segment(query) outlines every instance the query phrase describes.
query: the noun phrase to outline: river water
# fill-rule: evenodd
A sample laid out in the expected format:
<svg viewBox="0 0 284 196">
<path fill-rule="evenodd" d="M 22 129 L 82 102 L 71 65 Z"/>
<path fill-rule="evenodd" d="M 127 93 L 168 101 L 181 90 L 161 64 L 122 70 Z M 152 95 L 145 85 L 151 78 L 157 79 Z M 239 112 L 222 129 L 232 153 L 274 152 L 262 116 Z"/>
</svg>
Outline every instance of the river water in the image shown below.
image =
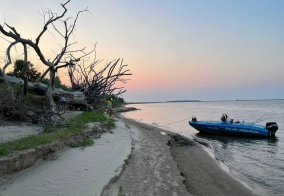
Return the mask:
<svg viewBox="0 0 284 196">
<path fill-rule="evenodd" d="M 284 128 L 284 100 L 262 100 L 260 101 L 233 101 L 199 102 L 172 102 L 162 103 L 140 104 L 130 104 L 129 107 L 135 107 L 142 110 L 125 113 L 126 117 L 155 126 L 166 129 L 172 132 L 178 133 L 207 143 L 211 147 L 204 147 L 217 158 L 223 162 L 228 166 L 230 174 L 250 187 L 256 194 L 276 196 L 284 195 Z M 279 128 L 276 134 L 276 139 L 265 139 L 242 138 L 227 136 L 219 136 L 199 134 L 195 129 L 189 126 L 188 122 L 194 114 L 198 120 L 219 120 L 223 113 L 227 113 L 229 117 L 237 120 L 249 122 L 254 122 L 261 121 L 257 124 L 265 125 L 266 122 L 273 121 L 277 122 Z"/>
</svg>

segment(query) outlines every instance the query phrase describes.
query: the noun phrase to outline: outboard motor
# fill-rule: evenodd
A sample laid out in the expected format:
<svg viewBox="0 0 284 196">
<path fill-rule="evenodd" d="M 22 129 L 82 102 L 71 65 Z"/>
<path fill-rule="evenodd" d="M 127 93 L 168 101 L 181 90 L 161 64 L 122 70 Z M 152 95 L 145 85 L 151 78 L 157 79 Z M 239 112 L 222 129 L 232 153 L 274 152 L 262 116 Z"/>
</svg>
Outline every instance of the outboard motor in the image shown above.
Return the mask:
<svg viewBox="0 0 284 196">
<path fill-rule="evenodd" d="M 266 123 L 266 129 L 270 132 L 270 136 L 275 137 L 275 134 L 278 129 L 278 126 L 276 122 L 270 122 Z"/>
</svg>

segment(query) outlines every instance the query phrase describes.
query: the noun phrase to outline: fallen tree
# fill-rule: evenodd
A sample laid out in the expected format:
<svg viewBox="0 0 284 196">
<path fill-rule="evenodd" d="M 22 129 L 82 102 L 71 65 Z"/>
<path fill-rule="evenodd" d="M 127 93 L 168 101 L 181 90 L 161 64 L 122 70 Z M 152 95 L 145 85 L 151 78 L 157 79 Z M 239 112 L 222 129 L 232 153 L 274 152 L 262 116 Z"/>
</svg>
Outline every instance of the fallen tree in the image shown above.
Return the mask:
<svg viewBox="0 0 284 196">
<path fill-rule="evenodd" d="M 63 11 L 61 14 L 54 13 L 50 10 L 43 10 L 43 14 L 45 22 L 41 32 L 38 35 L 34 41 L 28 38 L 23 38 L 14 27 L 10 26 L 6 22 L 4 26 L 0 25 L 0 32 L 9 39 L 15 40 L 10 42 L 10 44 L 6 51 L 6 62 L 1 71 L 0 75 L 7 85 L 8 89 L 11 93 L 13 99 L 15 99 L 13 92 L 10 87 L 9 82 L 21 83 L 23 86 L 23 92 L 26 92 L 28 88 L 35 88 L 45 92 L 45 93 L 48 98 L 51 111 L 55 113 L 57 111 L 55 102 L 52 96 L 53 95 L 55 74 L 59 69 L 73 65 L 77 62 L 83 57 L 89 54 L 84 52 L 84 49 L 75 50 L 70 47 L 75 43 L 70 43 L 70 38 L 75 28 L 79 15 L 83 12 L 88 11 L 87 9 L 78 12 L 74 20 L 70 23 L 70 17 L 65 17 L 67 10 L 67 4 L 71 1 L 69 0 L 65 3 L 61 4 Z M 43 74 L 37 79 L 36 83 L 31 84 L 27 81 L 27 77 L 24 77 L 22 80 L 14 78 L 7 77 L 5 73 L 6 68 L 11 64 L 11 56 L 10 52 L 11 48 L 18 44 L 22 44 L 24 51 L 24 67 L 27 65 L 28 53 L 28 47 L 36 52 L 42 63 L 48 67 Z M 63 45 L 59 51 L 55 56 L 52 61 L 44 55 L 41 49 L 40 45 L 40 41 L 43 36 L 47 31 L 50 26 L 63 40 Z M 47 74 L 49 74 L 49 81 L 48 88 L 40 83 Z M 56 26 L 56 22 L 63 23 L 64 28 L 60 31 Z M 78 52 L 80 57 L 74 57 L 77 56 Z M 22 69 L 25 73 L 25 68 Z"/>
<path fill-rule="evenodd" d="M 91 54 L 95 53 L 95 46 L 91 51 L 85 52 L 85 48 L 79 49 L 74 48 L 75 43 L 70 41 L 79 16 L 83 12 L 87 12 L 87 9 L 79 11 L 74 19 L 66 16 L 68 10 L 67 6 L 70 0 L 68 0 L 60 6 L 64 9 L 61 14 L 55 13 L 48 9 L 42 9 L 42 15 L 44 19 L 44 24 L 42 29 L 35 39 L 25 38 L 12 26 L 5 22 L 4 25 L 0 25 L 1 38 L 5 39 L 9 44 L 6 50 L 5 64 L 0 69 L 0 82 L 6 83 L 5 90 L 10 93 L 11 105 L 16 103 L 19 92 L 26 96 L 29 89 L 39 94 L 44 94 L 48 102 L 49 114 L 53 115 L 57 113 L 56 101 L 61 97 L 65 97 L 69 104 L 83 105 L 92 110 L 98 102 L 103 103 L 102 101 L 97 101 L 105 98 L 105 95 L 120 95 L 126 91 L 123 87 L 118 87 L 117 82 L 125 83 L 128 80 L 123 77 L 132 75 L 127 67 L 122 60 L 118 59 L 107 63 L 102 69 L 98 69 L 98 65 L 101 61 L 96 59 L 85 67 L 88 58 Z M 23 59 L 22 74 L 21 78 L 7 75 L 5 70 L 12 64 L 11 55 L 11 50 L 17 45 L 21 45 L 23 49 Z M 42 38 L 47 32 L 52 32 L 62 38 L 62 44 L 59 49 L 51 50 L 55 53 L 53 57 L 47 57 L 47 54 L 44 54 L 40 45 Z M 30 50 L 33 50 L 45 66 L 45 71 L 34 81 L 28 81 L 28 67 L 29 65 L 28 56 Z M 64 68 L 68 68 L 68 72 L 72 87 L 73 92 L 55 88 L 55 76 Z M 16 93 L 11 84 L 20 86 L 21 90 Z M 43 79 L 49 75 L 48 84 L 42 83 Z M 58 29 L 58 23 L 64 26 Z"/>
<path fill-rule="evenodd" d="M 104 95 L 113 95 L 118 96 L 122 94 L 127 91 L 123 87 L 119 87 L 117 83 L 119 82 L 126 83 L 127 79 L 125 79 L 125 76 L 129 76 L 133 74 L 127 69 L 128 65 L 124 64 L 123 61 L 119 59 L 106 63 L 106 65 L 100 69 L 96 69 L 102 61 L 95 59 L 91 64 L 85 65 L 84 61 L 76 64 L 75 66 L 69 66 L 68 71 L 69 77 L 72 85 L 72 89 L 78 91 L 84 92 L 87 100 L 88 104 L 95 105 L 98 99 L 105 99 Z"/>
</svg>

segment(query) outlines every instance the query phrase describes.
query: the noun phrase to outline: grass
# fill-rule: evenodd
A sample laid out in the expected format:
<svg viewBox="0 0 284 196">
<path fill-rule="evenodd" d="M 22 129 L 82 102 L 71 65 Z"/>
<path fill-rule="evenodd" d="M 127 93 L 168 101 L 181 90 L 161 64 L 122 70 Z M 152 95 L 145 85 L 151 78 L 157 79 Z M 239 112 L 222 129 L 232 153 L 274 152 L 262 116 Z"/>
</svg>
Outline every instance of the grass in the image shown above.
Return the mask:
<svg viewBox="0 0 284 196">
<path fill-rule="evenodd" d="M 83 149 L 88 146 L 92 146 L 94 144 L 94 140 L 89 137 L 88 137 L 84 139 L 82 143 L 75 143 L 71 144 L 70 148 L 71 147 L 76 148 L 81 147 L 81 149 Z"/>
<path fill-rule="evenodd" d="M 17 84 L 11 84 L 10 82 L 10 86 L 13 91 L 19 91 L 21 89 L 21 85 Z M 4 83 L 0 83 L 0 89 L 5 90 L 7 90 L 8 86 L 7 87 L 6 83 L 2 82 Z"/>
<path fill-rule="evenodd" d="M 128 129 L 130 129 L 130 126 L 127 124 L 125 124 L 125 127 Z"/>
<path fill-rule="evenodd" d="M 89 137 L 85 139 L 84 140 L 82 144 L 83 147 L 90 146 L 94 144 L 94 141 L 90 138 Z"/>
<path fill-rule="evenodd" d="M 82 132 L 85 128 L 85 123 L 96 122 L 106 122 L 107 128 L 111 129 L 115 127 L 114 120 L 107 118 L 103 113 L 97 112 L 91 112 L 87 111 L 65 122 L 60 124 L 60 129 L 57 125 L 49 124 L 44 127 L 46 133 L 27 137 L 18 140 L 2 143 L 0 145 L 0 156 L 7 156 L 16 151 L 20 151 L 24 150 L 31 149 L 37 146 L 54 142 L 59 141 L 64 138 L 74 134 Z M 88 140 L 85 141 L 86 145 L 89 145 L 91 142 Z"/>
<path fill-rule="evenodd" d="M 121 185 L 119 188 L 118 196 L 121 196 L 123 191 L 123 189 Z"/>
<path fill-rule="evenodd" d="M 185 145 L 185 141 L 182 139 L 180 139 L 176 142 L 180 145 Z"/>
</svg>

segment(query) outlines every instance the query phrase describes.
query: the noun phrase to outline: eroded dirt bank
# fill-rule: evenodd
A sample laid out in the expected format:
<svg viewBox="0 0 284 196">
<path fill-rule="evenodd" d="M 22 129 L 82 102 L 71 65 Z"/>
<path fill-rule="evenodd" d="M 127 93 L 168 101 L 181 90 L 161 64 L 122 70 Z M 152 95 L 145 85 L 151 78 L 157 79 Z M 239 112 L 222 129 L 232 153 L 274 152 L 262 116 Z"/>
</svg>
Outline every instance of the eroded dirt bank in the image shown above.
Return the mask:
<svg viewBox="0 0 284 196">
<path fill-rule="evenodd" d="M 94 124 L 90 124 L 88 128 L 84 131 L 82 133 L 78 133 L 65 138 L 62 140 L 48 144 L 39 146 L 35 148 L 23 151 L 17 152 L 16 152 L 10 156 L 6 157 L 1 157 L 0 160 L 0 177 L 4 175 L 4 174 L 8 174 L 22 170 L 29 167 L 35 163 L 38 159 L 43 158 L 49 156 L 57 151 L 61 150 L 69 146 L 74 146 L 74 145 L 79 143 L 79 144 L 83 142 L 85 138 L 100 134 L 106 131 L 106 129 L 103 124 L 96 123 Z"/>
<path fill-rule="evenodd" d="M 101 137 L 94 139 L 94 145 L 83 148 L 67 148 L 61 151 L 57 151 L 55 159 L 48 159 L 48 161 L 40 160 L 30 167 L 14 174 L 8 176 L 0 186 L 0 195 L 3 196 L 19 195 L 24 196 L 50 196 L 57 195 L 80 196 L 100 195 L 104 187 L 110 180 L 116 176 L 119 176 L 125 164 L 125 160 L 131 154 L 132 130 L 125 126 L 124 122 L 118 121 L 116 123 L 117 127 L 109 132 L 102 134 Z"/>
<path fill-rule="evenodd" d="M 69 146 L 75 146 L 78 144 L 82 143 L 85 138 L 93 136 L 99 135 L 107 131 L 107 129 L 104 123 L 90 123 L 82 133 L 75 134 L 56 142 L 44 145 L 39 146 L 35 148 L 23 151 L 17 152 L 7 157 L 0 157 L 0 177 L 4 175 L 19 171 L 27 168 L 34 164 L 38 159 L 47 157 L 52 156 L 52 154 Z M 40 126 L 32 125 L 28 126 L 23 123 L 19 124 L 13 124 L 0 127 L 0 134 L 1 142 L 16 140 L 25 137 L 33 135 L 40 134 L 44 129 Z M 66 120 L 76 116 L 82 113 L 82 111 L 67 111 L 61 116 Z M 114 111 L 115 113 L 120 112 L 124 112 L 134 110 L 137 108 L 127 107 L 115 108 Z"/>
</svg>

